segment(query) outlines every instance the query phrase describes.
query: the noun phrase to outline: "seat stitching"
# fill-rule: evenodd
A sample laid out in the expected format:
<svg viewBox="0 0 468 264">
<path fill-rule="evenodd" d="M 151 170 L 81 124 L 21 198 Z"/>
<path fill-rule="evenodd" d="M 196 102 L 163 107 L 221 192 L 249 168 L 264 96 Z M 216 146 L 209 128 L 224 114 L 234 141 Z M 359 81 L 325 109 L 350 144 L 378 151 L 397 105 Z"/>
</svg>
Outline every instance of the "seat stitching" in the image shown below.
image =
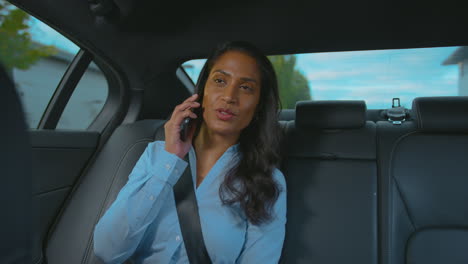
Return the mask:
<svg viewBox="0 0 468 264">
<path fill-rule="evenodd" d="M 394 177 L 392 177 L 394 182 L 395 182 L 396 189 L 399 195 L 401 200 L 402 200 L 405 210 L 409 218 L 411 224 L 413 228 L 414 229 L 416 230 L 417 229 L 412 216 L 408 208 L 408 205 L 404 195 L 401 190 L 398 182 L 396 178 Z"/>
<path fill-rule="evenodd" d="M 393 174 L 394 162 L 394 155 L 396 150 L 398 146 L 403 140 L 411 135 L 421 133 L 417 131 L 413 131 L 400 136 L 393 145 L 390 155 L 389 166 L 388 170 L 390 178 L 389 184 L 393 179 L 394 184 L 389 185 L 389 193 L 387 194 L 389 199 L 389 206 L 388 210 L 393 210 L 394 199 L 393 198 L 393 190 L 394 186 L 396 187 L 400 197 L 402 201 L 407 215 L 413 228 L 416 229 L 414 223 L 407 207 L 406 201 L 403 196 L 402 192 L 400 190 L 399 185 L 396 179 Z M 389 224 L 390 228 L 390 232 L 388 232 L 388 246 L 392 249 L 393 234 L 392 230 L 394 230 L 394 222 L 392 218 L 394 214 L 393 212 L 388 214 L 388 219 L 387 220 Z M 389 263 L 392 263 L 393 254 L 389 254 L 388 257 Z"/>
<path fill-rule="evenodd" d="M 381 244 L 380 239 L 383 235 L 383 227 L 381 221 L 383 213 L 384 207 L 385 206 L 381 206 L 383 202 L 382 194 L 383 184 L 382 186 L 383 179 L 382 181 L 383 176 L 381 172 L 382 164 L 379 153 L 380 153 L 381 147 L 380 140 L 381 142 L 381 127 L 376 125 L 375 137 L 376 155 L 377 182 L 376 190 L 377 196 L 377 240 L 376 238 L 377 244 L 377 263 L 381 262 L 380 260 L 384 258 L 383 255 L 385 255 L 382 249 L 383 245 Z"/>
</svg>

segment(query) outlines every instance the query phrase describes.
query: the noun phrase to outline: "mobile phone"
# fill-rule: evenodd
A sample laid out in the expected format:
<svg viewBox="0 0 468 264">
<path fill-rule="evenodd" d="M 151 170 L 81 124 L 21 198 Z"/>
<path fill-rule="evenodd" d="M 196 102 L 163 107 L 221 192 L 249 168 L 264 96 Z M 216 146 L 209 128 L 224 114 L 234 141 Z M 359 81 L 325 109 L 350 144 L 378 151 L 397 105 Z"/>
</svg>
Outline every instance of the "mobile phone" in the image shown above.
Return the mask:
<svg viewBox="0 0 468 264">
<path fill-rule="evenodd" d="M 188 137 L 189 132 L 191 128 L 196 122 L 196 120 L 189 117 L 186 117 L 182 122 L 180 128 L 181 126 L 180 133 L 180 139 L 185 142 Z M 200 107 L 192 109 L 190 110 L 193 111 L 197 116 L 197 117 L 199 116 L 201 105 Z"/>
<path fill-rule="evenodd" d="M 185 142 L 186 138 L 187 139 L 189 131 L 191 120 L 191 119 L 189 116 L 182 121 L 180 132 L 180 140 Z"/>
</svg>

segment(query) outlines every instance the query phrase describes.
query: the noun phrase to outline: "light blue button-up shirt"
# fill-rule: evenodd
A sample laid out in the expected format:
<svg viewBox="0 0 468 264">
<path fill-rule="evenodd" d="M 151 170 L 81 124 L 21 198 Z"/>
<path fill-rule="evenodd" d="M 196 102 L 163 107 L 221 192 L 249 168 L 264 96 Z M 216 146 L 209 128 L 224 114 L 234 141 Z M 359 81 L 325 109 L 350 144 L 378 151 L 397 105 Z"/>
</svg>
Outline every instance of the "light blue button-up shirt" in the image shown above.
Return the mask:
<svg viewBox="0 0 468 264">
<path fill-rule="evenodd" d="M 133 169 L 126 184 L 121 190 L 116 199 L 97 224 L 94 233 L 94 252 L 106 263 L 121 263 L 130 258 L 136 263 L 189 263 L 180 228 L 173 191 L 173 187 L 186 168 L 187 162 L 166 151 L 163 141 L 157 141 L 149 144 Z M 278 169 L 274 170 L 273 177 L 279 185 L 281 192 L 273 208 L 273 220 L 261 225 L 254 225 L 249 222 L 240 206 L 223 205 L 219 196 L 219 188 L 228 169 L 237 161 L 238 145 L 233 145 L 217 161 L 198 187 L 196 187 L 196 156 L 193 146 L 189 152 L 189 159 L 199 211 L 203 236 L 208 253 L 213 263 L 277 263 L 280 257 L 285 234 L 286 212 L 286 183 L 283 175 Z"/>
</svg>

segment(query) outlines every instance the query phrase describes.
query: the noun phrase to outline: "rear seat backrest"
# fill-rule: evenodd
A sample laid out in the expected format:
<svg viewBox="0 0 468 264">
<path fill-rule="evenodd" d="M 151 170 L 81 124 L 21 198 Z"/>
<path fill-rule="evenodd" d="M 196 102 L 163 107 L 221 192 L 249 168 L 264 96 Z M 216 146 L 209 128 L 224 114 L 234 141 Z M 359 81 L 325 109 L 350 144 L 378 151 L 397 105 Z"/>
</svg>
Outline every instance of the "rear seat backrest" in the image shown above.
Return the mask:
<svg viewBox="0 0 468 264">
<path fill-rule="evenodd" d="M 410 263 L 468 263 L 468 149 L 468 97 L 433 97 L 414 99 L 412 112 L 418 127 L 416 132 L 409 133 L 401 137 L 396 143 L 391 154 L 390 167 L 391 186 L 390 193 L 390 207 L 389 240 L 390 248 L 389 263 L 393 264 Z"/>
<path fill-rule="evenodd" d="M 376 148 L 376 128 L 374 122 L 366 122 L 366 107 L 364 101 L 311 101 L 298 103 L 296 107 L 296 121 L 289 121 L 286 125 L 286 139 L 287 145 L 282 168 L 288 187 L 288 204 L 286 237 L 282 258 L 282 263 L 312 263 L 316 264 L 353 263 L 367 264 L 377 262 L 377 212 L 376 187 L 377 183 Z"/>
<path fill-rule="evenodd" d="M 93 247 L 93 233 L 96 223 L 115 199 L 119 191 L 128 180 L 128 176 L 149 142 L 154 141 L 156 132 L 164 124 L 165 120 L 146 120 L 119 127 L 113 134 L 88 170 L 86 171 L 66 205 L 50 235 L 46 250 L 47 264 L 79 264 L 102 263 L 94 254 Z"/>
</svg>

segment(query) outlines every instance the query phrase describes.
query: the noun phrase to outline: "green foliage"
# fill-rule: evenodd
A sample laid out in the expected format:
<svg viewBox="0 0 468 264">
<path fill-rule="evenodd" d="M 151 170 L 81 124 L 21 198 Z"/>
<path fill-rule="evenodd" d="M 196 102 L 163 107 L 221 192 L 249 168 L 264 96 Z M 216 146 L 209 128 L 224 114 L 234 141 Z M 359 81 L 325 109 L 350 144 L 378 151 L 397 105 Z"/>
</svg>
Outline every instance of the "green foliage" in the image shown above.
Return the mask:
<svg viewBox="0 0 468 264">
<path fill-rule="evenodd" d="M 21 10 L 16 8 L 4 1 L 0 0 L 0 62 L 10 71 L 14 68 L 25 70 L 27 69 L 40 59 L 44 57 L 56 54 L 58 50 L 53 46 L 45 46 L 33 42 L 29 31 L 29 27 L 28 23 L 30 18 L 28 14 Z"/>
<path fill-rule="evenodd" d="M 302 100 L 311 100 L 309 85 L 306 76 L 297 69 L 296 68 L 296 56 L 292 55 L 281 55 L 279 56 L 270 56 L 269 58 L 273 65 L 277 75 L 279 88 L 280 97 L 282 104 L 283 109 L 294 109 L 297 101 Z"/>
</svg>

